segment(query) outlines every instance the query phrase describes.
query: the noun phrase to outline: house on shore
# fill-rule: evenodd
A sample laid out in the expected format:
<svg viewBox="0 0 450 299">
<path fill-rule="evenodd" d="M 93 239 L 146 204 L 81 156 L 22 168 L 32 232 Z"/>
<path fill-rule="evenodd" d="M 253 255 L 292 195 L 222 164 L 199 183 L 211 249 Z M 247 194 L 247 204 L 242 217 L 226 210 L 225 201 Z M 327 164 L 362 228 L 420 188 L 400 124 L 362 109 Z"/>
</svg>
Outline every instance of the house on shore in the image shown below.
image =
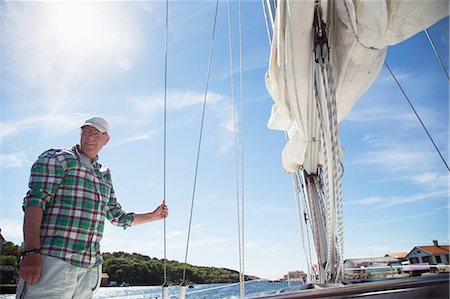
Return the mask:
<svg viewBox="0 0 450 299">
<path fill-rule="evenodd" d="M 284 280 L 290 282 L 306 281 L 307 275 L 304 271 L 300 271 L 296 270 L 298 271 L 289 271 L 287 275 L 284 275 Z"/>
<path fill-rule="evenodd" d="M 109 280 L 109 275 L 106 273 L 102 273 L 101 276 L 101 285 L 102 287 L 107 286 L 109 286 L 110 285 Z"/>
<path fill-rule="evenodd" d="M 379 257 L 358 258 L 346 259 L 344 262 L 344 279 L 358 279 L 369 278 L 373 276 L 382 275 L 379 273 L 385 273 L 389 272 L 392 273 L 393 271 L 392 265 L 398 265 L 399 261 L 397 258 L 385 255 L 387 256 Z"/>
<path fill-rule="evenodd" d="M 406 256 L 408 255 L 408 252 L 398 252 L 394 253 L 389 253 L 384 256 L 387 257 L 391 257 L 396 259 L 400 262 L 403 262 L 407 260 Z"/>
<path fill-rule="evenodd" d="M 450 245 L 439 245 L 437 240 L 433 240 L 433 245 L 417 246 L 415 247 L 407 254 L 406 259 L 412 264 L 423 263 L 427 263 L 432 265 L 435 264 L 450 264 L 450 260 L 449 256 L 450 250 Z"/>
</svg>

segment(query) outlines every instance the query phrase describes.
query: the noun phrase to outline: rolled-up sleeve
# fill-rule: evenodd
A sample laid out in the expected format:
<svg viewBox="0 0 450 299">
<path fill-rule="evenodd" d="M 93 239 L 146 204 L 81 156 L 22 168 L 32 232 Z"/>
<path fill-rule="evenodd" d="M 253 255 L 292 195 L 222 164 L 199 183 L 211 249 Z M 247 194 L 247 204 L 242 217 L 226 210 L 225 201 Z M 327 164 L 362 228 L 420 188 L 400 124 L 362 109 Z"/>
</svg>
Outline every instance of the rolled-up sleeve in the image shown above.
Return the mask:
<svg viewBox="0 0 450 299">
<path fill-rule="evenodd" d="M 29 189 L 24 199 L 22 207 L 24 211 L 27 206 L 39 206 L 45 211 L 48 204 L 49 203 L 54 200 L 55 195 L 64 176 L 64 171 L 59 160 L 54 156 L 48 153 L 44 153 L 36 160 L 31 169 L 29 183 Z"/>
<path fill-rule="evenodd" d="M 106 215 L 108 220 L 114 225 L 123 227 L 125 229 L 128 227 L 133 225 L 135 217 L 135 213 L 123 211 L 120 204 L 118 203 L 113 188 L 111 191 L 111 195 L 108 202 L 107 207 Z"/>
</svg>

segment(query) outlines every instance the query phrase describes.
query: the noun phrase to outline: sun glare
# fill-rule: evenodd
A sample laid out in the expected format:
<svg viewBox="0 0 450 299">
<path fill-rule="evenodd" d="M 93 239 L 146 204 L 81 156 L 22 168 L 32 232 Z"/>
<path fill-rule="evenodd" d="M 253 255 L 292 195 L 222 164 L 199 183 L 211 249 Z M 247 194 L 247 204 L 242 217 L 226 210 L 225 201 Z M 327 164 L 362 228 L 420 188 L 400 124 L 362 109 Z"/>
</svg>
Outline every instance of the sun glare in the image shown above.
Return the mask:
<svg viewBox="0 0 450 299">
<path fill-rule="evenodd" d="M 133 10 L 127 10 L 122 2 L 102 2 L 92 1 L 68 2 L 64 1 L 56 2 L 20 2 L 11 1 L 7 3 L 8 18 L 4 21 L 8 27 L 6 36 L 11 62 L 19 77 L 42 93 L 42 103 L 53 110 L 57 110 L 78 92 L 82 92 L 86 88 L 92 84 L 98 84 L 99 77 L 105 80 L 118 74 L 132 69 L 135 56 L 139 48 L 139 32 L 136 27 L 139 22 L 132 14 Z"/>
<path fill-rule="evenodd" d="M 106 51 L 115 47 L 119 39 L 114 36 L 119 32 L 114 32 L 114 26 L 111 26 L 111 20 L 104 16 L 108 13 L 103 11 L 98 3 L 76 2 L 77 3 L 64 2 L 57 5 L 52 5 L 48 15 L 48 26 L 51 42 L 69 55 L 82 55 L 88 52 Z"/>
</svg>

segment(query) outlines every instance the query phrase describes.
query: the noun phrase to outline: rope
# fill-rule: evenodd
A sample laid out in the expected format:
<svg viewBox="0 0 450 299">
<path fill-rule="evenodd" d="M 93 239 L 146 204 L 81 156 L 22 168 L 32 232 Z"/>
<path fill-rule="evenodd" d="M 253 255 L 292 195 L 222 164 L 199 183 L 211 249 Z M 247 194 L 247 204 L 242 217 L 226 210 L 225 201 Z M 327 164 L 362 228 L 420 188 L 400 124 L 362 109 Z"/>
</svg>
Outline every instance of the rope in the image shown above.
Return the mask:
<svg viewBox="0 0 450 299">
<path fill-rule="evenodd" d="M 268 7 L 269 4 L 271 4 L 267 2 L 271 0 L 262 0 L 262 3 L 265 20 L 266 28 L 268 36 L 268 39 L 270 44 L 272 43 L 272 39 L 274 23 L 274 15 L 272 12 L 272 6 Z M 269 12 L 270 16 L 268 14 Z M 269 25 L 270 23 L 270 27 Z"/>
<path fill-rule="evenodd" d="M 296 173 L 292 174 L 292 178 L 294 187 L 294 192 L 297 208 L 297 215 L 299 219 L 300 227 L 301 239 L 303 247 L 303 249 L 306 255 L 307 262 L 307 266 L 308 270 L 310 266 L 310 261 L 307 254 L 307 245 L 305 239 L 305 230 L 307 230 L 307 223 L 306 216 L 307 212 L 306 211 L 306 207 L 303 207 L 300 200 L 299 195 L 300 189 L 299 184 L 299 180 L 296 171 Z M 308 273 L 309 278 L 311 273 Z"/>
<path fill-rule="evenodd" d="M 245 282 L 245 224 L 245 199 L 244 168 L 244 112 L 243 85 L 243 71 L 242 60 L 243 62 L 242 53 L 242 25 L 241 4 L 241 0 L 239 0 L 239 56 L 240 68 L 239 72 L 240 84 L 240 105 L 241 111 L 240 115 L 241 131 L 241 200 L 242 234 L 242 275 L 242 281 Z M 245 286 L 242 282 L 241 292 L 243 298 L 245 294 Z"/>
<path fill-rule="evenodd" d="M 441 58 L 437 49 L 434 44 L 433 39 L 432 41 L 431 37 L 428 32 L 426 28 L 424 31 L 435 54 L 438 60 L 441 65 L 442 68 L 446 75 L 447 80 L 450 80 L 448 72 Z"/>
<path fill-rule="evenodd" d="M 314 41 L 315 59 L 317 63 L 315 68 L 314 93 L 316 104 L 321 140 L 323 159 L 323 171 L 322 176 L 324 183 L 326 213 L 326 217 L 325 221 L 327 234 L 326 249 L 326 261 L 325 270 L 327 282 L 334 282 L 342 274 L 343 268 L 343 215 L 342 192 L 342 165 L 340 162 L 340 147 L 337 117 L 337 110 L 335 89 L 335 85 L 328 53 L 328 40 L 326 34 L 326 25 L 322 20 L 319 7 L 316 0 L 316 5 L 314 25 L 315 36 Z"/>
<path fill-rule="evenodd" d="M 205 91 L 203 103 L 202 115 L 198 143 L 196 162 L 195 172 L 193 186 L 192 196 L 191 201 L 190 216 L 189 220 L 187 241 L 186 245 L 185 258 L 184 262 L 185 266 L 183 270 L 183 278 L 182 283 L 184 283 L 186 279 L 187 263 L 188 252 L 190 240 L 191 226 L 192 226 L 193 210 L 195 198 L 196 185 L 198 173 L 199 160 L 200 156 L 202 137 L 205 117 L 206 103 L 208 92 L 210 74 L 212 62 L 212 58 L 214 46 L 216 26 L 217 20 L 218 10 L 218 6 L 219 0 L 216 0 L 215 13 L 211 41 L 209 55 L 208 66 L 205 85 Z"/>
<path fill-rule="evenodd" d="M 330 178 L 327 174 L 329 173 L 329 157 L 327 143 L 326 141 L 332 139 L 327 136 L 327 132 L 326 128 L 329 126 L 326 124 L 327 118 L 323 115 L 327 112 L 326 109 L 326 105 L 321 104 L 322 92 L 319 96 L 320 81 L 318 77 L 320 72 L 316 72 L 315 89 L 315 95 L 317 110 L 318 115 L 322 149 L 323 159 L 323 168 L 325 169 L 323 177 L 324 183 L 325 207 L 326 211 L 325 220 L 325 224 L 327 232 L 326 251 L 327 255 L 326 260 L 326 265 L 325 269 L 326 273 L 330 272 L 329 268 L 331 259 L 332 233 L 332 207 L 331 202 L 332 194 L 332 182 L 330 182 Z"/>
<path fill-rule="evenodd" d="M 298 197 L 299 189 L 299 175 L 298 171 L 292 176 L 296 176 L 293 178 L 296 191 L 296 198 L 297 204 L 299 211 L 299 217 L 301 221 L 304 225 L 301 228 L 301 233 L 302 241 L 305 253 L 307 260 L 308 278 L 311 282 L 311 278 L 316 276 L 312 274 L 311 252 L 310 235 L 309 227 L 311 224 L 312 219 L 309 219 L 309 226 L 306 217 L 309 214 L 311 218 L 311 209 L 309 209 L 308 200 L 307 190 L 308 186 L 305 180 L 305 174 L 304 170 L 301 174 L 302 182 L 302 191 L 304 205 L 302 210 L 301 202 Z M 306 243 L 305 240 L 305 233 L 306 235 Z M 303 213 L 303 218 L 302 216 L 300 213 Z M 306 234 L 304 231 L 306 228 Z"/>
<path fill-rule="evenodd" d="M 235 181 L 236 197 L 237 219 L 237 232 L 238 244 L 239 266 L 240 271 L 239 272 L 240 298 L 242 298 L 244 294 L 243 286 L 242 271 L 242 254 L 241 231 L 241 222 L 240 203 L 239 188 L 238 157 L 236 125 L 236 115 L 235 100 L 234 96 L 235 94 L 234 81 L 233 58 L 232 41 L 231 18 L 231 5 L 230 0 L 228 0 L 228 23 L 229 45 L 229 53 L 230 75 L 231 88 L 232 108 L 233 130 L 234 141 L 235 161 Z"/>
<path fill-rule="evenodd" d="M 166 0 L 165 15 L 165 64 L 164 87 L 164 142 L 163 159 L 163 202 L 166 203 L 166 173 L 167 139 L 167 86 L 168 52 L 168 8 L 169 8 L 168 4 L 168 0 Z M 166 218 L 164 218 L 164 265 L 163 263 L 164 280 L 163 287 L 167 285 L 167 235 Z"/>
<path fill-rule="evenodd" d="M 385 64 L 396 83 L 403 94 L 405 99 L 406 99 L 417 118 L 418 119 L 429 138 L 433 145 L 436 151 L 439 155 L 448 171 L 450 171 L 449 167 L 447 163 L 441 153 L 423 122 L 414 107 L 406 93 L 402 87 L 394 74 L 386 61 L 385 60 Z"/>
<path fill-rule="evenodd" d="M 235 161 L 236 197 L 237 214 L 238 238 L 239 264 L 240 271 L 239 275 L 240 285 L 240 296 L 242 299 L 245 295 L 245 290 L 244 283 L 245 279 L 244 272 L 244 209 L 243 170 L 243 110 L 242 79 L 242 38 L 240 0 L 239 3 L 239 37 L 240 59 L 240 89 L 241 111 L 241 190 L 241 197 L 239 190 L 239 180 L 238 143 L 237 139 L 236 116 L 235 91 L 234 85 L 233 54 L 231 20 L 231 1 L 229 0 L 228 3 L 228 21 L 229 43 L 229 50 L 231 87 L 232 107 L 233 127 L 234 139 Z"/>
<path fill-rule="evenodd" d="M 341 149 L 339 138 L 338 124 L 337 119 L 336 90 L 332 73 L 332 68 L 327 56 L 325 63 L 325 71 L 327 74 L 327 78 L 329 94 L 331 102 L 331 109 L 330 122 L 332 126 L 331 130 L 332 134 L 331 139 L 332 137 L 333 161 L 333 177 L 336 188 L 335 192 L 336 208 L 337 222 L 336 220 L 337 242 L 339 269 L 338 273 L 342 273 L 343 269 L 343 250 L 344 246 L 343 243 L 344 239 L 343 216 L 342 184 L 343 170 L 342 164 L 340 161 L 340 147 Z"/>
</svg>

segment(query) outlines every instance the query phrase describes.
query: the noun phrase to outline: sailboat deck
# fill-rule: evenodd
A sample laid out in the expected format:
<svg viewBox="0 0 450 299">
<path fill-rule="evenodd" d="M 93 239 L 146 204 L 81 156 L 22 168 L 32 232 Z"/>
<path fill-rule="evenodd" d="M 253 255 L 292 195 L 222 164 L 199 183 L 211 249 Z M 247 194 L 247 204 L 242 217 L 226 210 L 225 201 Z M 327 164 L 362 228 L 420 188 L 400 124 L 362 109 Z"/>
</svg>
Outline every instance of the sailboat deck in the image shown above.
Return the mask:
<svg viewBox="0 0 450 299">
<path fill-rule="evenodd" d="M 438 275 L 433 275 L 417 277 L 356 283 L 346 284 L 318 285 L 308 284 L 295 289 L 291 288 L 283 290 L 277 294 L 273 294 L 257 298 L 293 299 L 298 298 L 385 298 L 389 299 L 398 298 L 449 298 L 449 274 L 442 274 Z"/>
</svg>

